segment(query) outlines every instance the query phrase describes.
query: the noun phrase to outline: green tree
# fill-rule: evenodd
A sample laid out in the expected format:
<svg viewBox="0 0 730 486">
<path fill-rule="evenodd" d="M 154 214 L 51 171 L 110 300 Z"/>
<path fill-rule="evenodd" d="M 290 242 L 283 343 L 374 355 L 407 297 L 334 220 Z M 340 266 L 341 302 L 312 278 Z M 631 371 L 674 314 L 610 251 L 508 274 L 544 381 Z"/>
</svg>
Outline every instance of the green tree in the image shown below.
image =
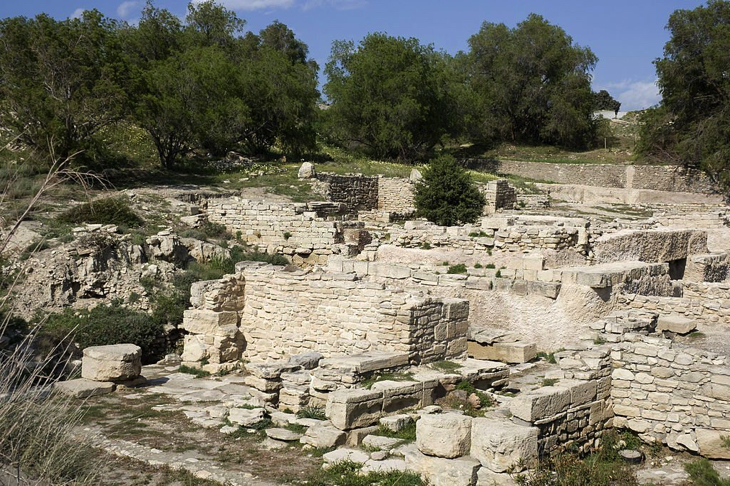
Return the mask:
<svg viewBox="0 0 730 486">
<path fill-rule="evenodd" d="M 667 28 L 672 36 L 665 46 L 663 57 L 655 61 L 662 100 L 659 106 L 646 112 L 643 117 L 643 124 L 638 150 L 646 156 L 676 162 L 691 168 L 703 169 L 713 178 L 726 186 L 730 185 L 730 91 L 730 10 L 730 2 L 723 0 L 711 0 L 705 5 L 692 10 L 677 10 L 670 16 Z"/>
<path fill-rule="evenodd" d="M 552 25 L 539 15 L 532 14 L 512 30 L 503 24 L 484 23 L 479 32 L 469 39 L 470 77 L 469 82 L 475 97 L 475 113 L 480 114 L 470 133 L 474 141 L 493 142 L 507 141 L 534 144 L 554 144 L 574 148 L 585 148 L 593 138 L 595 127 L 592 118 L 593 97 L 590 86 L 591 72 L 598 60 L 590 49 L 575 45 L 562 28 Z"/>
<path fill-rule="evenodd" d="M 618 112 L 620 108 L 621 103 L 613 98 L 608 91 L 604 90 L 600 90 L 599 92 L 593 93 L 593 110 L 608 110 Z"/>
<path fill-rule="evenodd" d="M 456 162 L 452 156 L 445 155 L 432 160 L 424 171 L 422 181 L 417 184 L 415 196 L 415 205 L 418 217 L 423 217 L 439 225 L 448 226 L 475 222 L 481 216 L 483 208 L 486 202 L 484 196 L 474 184 L 468 172 Z"/>
<path fill-rule="evenodd" d="M 446 89 L 444 57 L 434 52 L 433 47 L 421 45 L 418 40 L 392 37 L 379 33 L 367 35 L 357 46 L 351 41 L 337 41 L 333 43 L 331 56 L 325 70 L 328 80 L 324 88 L 331 104 L 328 115 L 332 136 L 342 143 L 358 145 L 376 157 L 412 160 L 431 150 L 450 129 L 450 99 Z"/>
<path fill-rule="evenodd" d="M 122 86 L 126 72 L 121 54 L 117 23 L 92 10 L 84 12 L 82 18 L 57 21 L 44 14 L 31 19 L 17 17 L 0 20 L 0 123 L 14 132 L 25 144 L 43 152 L 52 151 L 62 157 L 85 148 L 93 135 L 106 126 L 122 118 L 127 107 L 127 98 Z"/>
<path fill-rule="evenodd" d="M 220 48 L 212 46 L 190 49 L 174 55 L 167 60 L 154 63 L 144 74 L 145 93 L 140 96 L 135 114 L 138 122 L 151 135 L 163 167 L 173 168 L 180 157 L 195 148 L 204 148 L 220 155 L 230 150 L 249 124 L 249 110 L 246 104 L 233 94 L 242 91 L 235 66 Z"/>
</svg>

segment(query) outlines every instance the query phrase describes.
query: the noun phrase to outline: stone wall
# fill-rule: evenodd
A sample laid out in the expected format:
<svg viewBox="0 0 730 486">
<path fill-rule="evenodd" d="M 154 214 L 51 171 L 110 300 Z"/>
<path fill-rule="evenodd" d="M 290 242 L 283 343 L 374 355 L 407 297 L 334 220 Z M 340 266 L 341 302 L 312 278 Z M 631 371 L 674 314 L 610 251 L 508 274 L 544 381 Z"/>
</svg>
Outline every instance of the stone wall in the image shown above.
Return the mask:
<svg viewBox="0 0 730 486">
<path fill-rule="evenodd" d="M 730 317 L 730 300 L 726 294 L 719 296 L 706 296 L 685 290 L 685 297 L 669 297 L 647 296 L 632 294 L 619 294 L 617 303 L 621 306 L 633 309 L 640 309 L 657 312 L 662 315 L 678 315 L 695 321 L 699 326 L 726 323 Z"/>
<path fill-rule="evenodd" d="M 452 299 L 431 299 L 388 288 L 381 284 L 356 280 L 354 275 L 332 273 L 297 271 L 289 272 L 269 266 L 239 264 L 239 278 L 245 282 L 244 306 L 240 311 L 240 329 L 247 341 L 243 357 L 255 361 L 286 358 L 291 355 L 311 350 L 315 350 L 325 355 L 362 353 L 368 351 L 393 351 L 409 353 L 413 362 L 424 362 L 465 357 L 467 322 L 469 312 L 468 301 Z"/>
<path fill-rule="evenodd" d="M 316 179 L 323 184 L 319 192 L 323 192 L 329 201 L 338 202 L 346 204 L 349 211 L 354 212 L 361 210 L 370 210 L 378 208 L 378 176 L 364 176 L 360 174 L 355 174 L 341 175 L 329 173 L 316 173 Z"/>
<path fill-rule="evenodd" d="M 593 240 L 591 244 L 595 263 L 605 263 L 619 261 L 666 262 L 685 259 L 691 255 L 707 253 L 707 232 L 699 230 L 685 230 L 661 228 L 654 230 L 624 230 L 607 234 Z"/>
<path fill-rule="evenodd" d="M 380 177 L 378 180 L 378 199 L 377 206 L 378 210 L 393 213 L 400 215 L 411 215 L 415 212 L 414 199 L 414 185 L 409 179 Z"/>
<path fill-rule="evenodd" d="M 518 252 L 527 250 L 544 249 L 560 250 L 571 248 L 583 253 L 587 241 L 587 234 L 584 229 L 571 227 L 545 226 L 520 226 L 506 227 L 496 230 L 490 227 L 469 225 L 457 227 L 449 227 L 439 226 L 429 222 L 417 221 L 407 221 L 403 227 L 396 226 L 389 228 L 390 236 L 390 242 L 395 245 L 407 248 L 415 248 L 422 247 L 427 243 L 431 246 L 466 250 L 483 251 L 490 249 L 497 249 L 513 252 Z"/>
<path fill-rule="evenodd" d="M 510 185 L 507 180 L 501 179 L 500 180 L 490 181 L 485 185 L 480 185 L 480 190 L 485 197 L 486 203 L 483 209 L 485 215 L 490 215 L 501 209 L 505 209 L 510 210 L 514 209 L 517 202 L 517 197 L 515 188 Z"/>
<path fill-rule="evenodd" d="M 481 170 L 500 174 L 513 175 L 536 180 L 571 185 L 583 185 L 610 188 L 638 189 L 709 194 L 718 193 L 717 186 L 703 173 L 695 171 L 685 171 L 682 167 L 670 166 L 643 166 L 604 164 L 569 164 L 483 159 L 465 159 L 460 162 L 466 167 L 475 170 Z"/>
<path fill-rule="evenodd" d="M 303 255 L 322 263 L 326 262 L 327 256 L 338 251 L 337 244 L 344 244 L 344 229 L 342 223 L 319 218 L 311 205 L 292 203 L 271 203 L 263 201 L 253 201 L 236 198 L 214 199 L 208 201 L 207 213 L 209 221 L 225 225 L 232 234 L 238 236 L 239 230 L 242 241 L 271 253 L 282 253 L 288 255 Z"/>
<path fill-rule="evenodd" d="M 685 450 L 713 458 L 730 458 L 730 450 L 722 447 L 721 437 L 730 435 L 730 368 L 726 360 L 706 351 L 676 346 L 666 339 L 626 334 L 624 341 L 615 345 L 612 354 L 613 367 L 611 396 L 613 400 L 614 422 L 615 427 L 631 429 L 648 442 L 658 441 L 674 449 Z"/>
</svg>

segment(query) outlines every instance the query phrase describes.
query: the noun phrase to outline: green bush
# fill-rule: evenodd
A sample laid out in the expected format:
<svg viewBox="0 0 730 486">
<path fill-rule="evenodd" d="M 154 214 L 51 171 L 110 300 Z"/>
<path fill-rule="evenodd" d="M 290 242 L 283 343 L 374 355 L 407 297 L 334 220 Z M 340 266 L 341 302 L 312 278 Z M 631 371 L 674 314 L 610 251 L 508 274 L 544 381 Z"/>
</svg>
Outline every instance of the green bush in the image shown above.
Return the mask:
<svg viewBox="0 0 730 486">
<path fill-rule="evenodd" d="M 450 266 L 447 271 L 447 274 L 465 274 L 467 273 L 467 269 L 465 264 L 461 263 L 462 264 L 458 264 Z"/>
<path fill-rule="evenodd" d="M 50 315 L 39 333 L 39 339 L 46 351 L 64 340 L 67 336 L 82 349 L 91 346 L 106 345 L 126 343 L 136 344 L 142 348 L 142 358 L 145 363 L 155 362 L 164 352 L 164 326 L 143 312 L 122 307 L 119 302 L 115 302 L 110 306 L 100 305 L 90 310 L 80 311 L 68 308 L 62 312 Z"/>
<path fill-rule="evenodd" d="M 71 208 L 57 218 L 63 222 L 73 224 L 89 223 L 94 224 L 109 224 L 131 228 L 139 227 L 145 223 L 129 206 L 128 202 L 122 198 L 104 198 Z"/>
<path fill-rule="evenodd" d="M 704 458 L 685 464 L 684 469 L 689 474 L 691 483 L 694 486 L 730 486 L 730 479 L 722 479 L 709 461 Z"/>
<path fill-rule="evenodd" d="M 439 225 L 448 226 L 475 222 L 479 217 L 486 202 L 484 197 L 474 184 L 468 172 L 458 164 L 452 156 L 442 156 L 430 161 L 423 173 L 423 179 L 417 184 L 414 202 L 418 216 L 423 217 Z"/>
</svg>

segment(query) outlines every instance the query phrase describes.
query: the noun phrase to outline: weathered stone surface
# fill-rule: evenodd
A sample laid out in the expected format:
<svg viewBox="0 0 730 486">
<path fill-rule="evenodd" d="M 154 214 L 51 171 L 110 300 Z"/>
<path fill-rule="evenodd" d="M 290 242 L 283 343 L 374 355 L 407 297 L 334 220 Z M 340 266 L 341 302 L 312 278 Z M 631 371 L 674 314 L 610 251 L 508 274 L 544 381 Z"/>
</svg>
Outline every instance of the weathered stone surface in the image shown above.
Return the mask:
<svg viewBox="0 0 730 486">
<path fill-rule="evenodd" d="M 54 384 L 54 390 L 65 395 L 71 396 L 75 398 L 86 398 L 110 393 L 114 391 L 115 385 L 113 382 L 108 382 L 94 381 L 83 378 L 64 381 L 59 381 Z"/>
<path fill-rule="evenodd" d="M 190 333 L 197 334 L 208 334 L 213 335 L 217 333 L 218 328 L 231 325 L 236 326 L 238 322 L 238 314 L 235 312 L 217 312 L 212 310 L 202 309 L 189 309 L 184 311 L 184 317 L 183 322 L 180 327 Z"/>
<path fill-rule="evenodd" d="M 357 449 L 342 448 L 327 453 L 322 456 L 324 461 L 327 463 L 331 463 L 335 464 L 341 462 L 347 461 L 362 464 L 366 463 L 370 458 L 368 454 L 362 451 Z"/>
<path fill-rule="evenodd" d="M 84 349 L 84 355 L 82 359 L 82 377 L 90 380 L 99 381 L 123 381 L 135 379 L 140 375 L 141 369 L 141 347 L 131 344 L 119 344 L 117 345 L 99 346 L 91 347 Z"/>
<path fill-rule="evenodd" d="M 394 458 L 389 458 L 391 459 L 377 460 L 373 459 L 366 462 L 361 470 L 361 474 L 367 474 L 371 472 L 378 472 L 382 473 L 395 472 L 405 472 L 408 468 L 404 459 Z"/>
<path fill-rule="evenodd" d="M 478 469 L 476 486 L 517 486 L 517 484 L 509 473 L 496 473 L 485 467 Z"/>
<path fill-rule="evenodd" d="M 310 162 L 304 162 L 299 169 L 298 174 L 298 179 L 307 179 L 314 178 L 316 175 L 315 165 Z"/>
<path fill-rule="evenodd" d="M 264 408 L 247 409 L 243 408 L 231 408 L 229 411 L 228 420 L 232 423 L 245 427 L 251 426 L 263 420 L 265 416 L 265 412 Z"/>
<path fill-rule="evenodd" d="M 522 469 L 516 468 L 522 459 L 525 464 L 538 457 L 538 437 L 539 429 L 535 427 L 527 427 L 507 421 L 490 418 L 475 418 L 472 423 L 471 442 L 471 456 L 478 460 L 485 467 L 499 474 L 513 468 L 518 472 Z"/>
<path fill-rule="evenodd" d="M 307 352 L 294 355 L 289 358 L 289 363 L 292 365 L 298 366 L 305 370 L 310 370 L 316 368 L 323 357 L 322 353 L 315 352 Z"/>
<path fill-rule="evenodd" d="M 696 441 L 700 455 L 707 458 L 712 459 L 730 460 L 730 449 L 725 444 L 722 437 L 728 437 L 730 434 L 719 432 L 721 431 L 706 429 L 695 429 Z"/>
<path fill-rule="evenodd" d="M 329 393 L 325 411 L 326 415 L 335 426 L 341 430 L 346 430 L 358 427 L 363 427 L 377 423 L 382 415 L 383 393 L 376 391 L 352 389 L 343 389 Z"/>
<path fill-rule="evenodd" d="M 430 486 L 475 486 L 477 479 L 477 473 L 480 467 L 480 463 L 476 460 L 468 457 L 449 459 L 425 455 L 419 451 L 417 447 L 412 444 L 403 448 L 399 449 L 404 455 L 406 465 L 409 469 L 421 474 Z"/>
<path fill-rule="evenodd" d="M 412 419 L 410 415 L 406 414 L 399 414 L 381 418 L 379 422 L 383 427 L 393 432 L 398 432 L 403 429 L 411 423 Z"/>
<path fill-rule="evenodd" d="M 322 423 L 321 425 L 310 426 L 300 440 L 301 443 L 310 445 L 316 448 L 329 448 L 344 444 L 346 438 L 346 434 L 340 430 L 326 423 Z"/>
<path fill-rule="evenodd" d="M 302 434 L 291 431 L 287 429 L 279 428 L 269 428 L 265 430 L 267 436 L 272 439 L 287 442 L 298 441 L 302 438 Z"/>
<path fill-rule="evenodd" d="M 537 354 L 537 347 L 535 343 L 515 342 L 503 343 L 497 342 L 493 344 L 481 344 L 474 341 L 469 341 L 467 351 L 469 356 L 478 359 L 493 360 L 513 364 L 526 363 L 536 358 Z"/>
<path fill-rule="evenodd" d="M 472 417 L 451 413 L 444 414 L 424 415 L 416 422 L 416 441 L 419 451 L 427 455 L 446 458 L 454 458 L 462 456 L 468 453 L 471 441 L 471 431 Z"/>
<path fill-rule="evenodd" d="M 656 331 L 667 331 L 682 335 L 687 334 L 696 329 L 697 325 L 695 321 L 678 315 L 663 315 L 658 317 Z"/>
<path fill-rule="evenodd" d="M 248 363 L 246 366 L 246 370 L 256 377 L 268 380 L 279 380 L 284 369 L 284 367 L 279 365 L 263 363 Z"/>
<path fill-rule="evenodd" d="M 269 380 L 252 375 L 244 377 L 244 383 L 247 385 L 257 389 L 258 390 L 266 392 L 274 392 L 279 390 L 282 386 L 281 382 L 273 380 Z"/>
<path fill-rule="evenodd" d="M 510 411 L 516 417 L 529 422 L 533 422 L 551 417 L 566 411 L 570 405 L 571 401 L 571 393 L 569 389 L 564 388 L 557 386 L 547 386 L 516 396 L 510 403 Z"/>
<path fill-rule="evenodd" d="M 363 446 L 379 450 L 389 451 L 391 450 L 402 442 L 402 440 L 395 438 L 373 435 L 368 435 L 363 439 L 362 444 Z"/>
<path fill-rule="evenodd" d="M 637 450 L 624 449 L 624 450 L 619 451 L 619 454 L 624 461 L 630 464 L 638 464 L 642 462 L 643 456 L 641 452 Z"/>
</svg>

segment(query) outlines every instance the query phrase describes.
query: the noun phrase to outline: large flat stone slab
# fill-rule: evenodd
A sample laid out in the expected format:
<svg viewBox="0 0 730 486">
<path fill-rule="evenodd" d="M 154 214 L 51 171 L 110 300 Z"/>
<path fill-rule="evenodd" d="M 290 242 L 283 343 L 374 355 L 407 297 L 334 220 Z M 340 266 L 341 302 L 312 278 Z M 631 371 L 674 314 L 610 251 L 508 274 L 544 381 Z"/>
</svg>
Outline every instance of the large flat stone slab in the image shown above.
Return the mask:
<svg viewBox="0 0 730 486">
<path fill-rule="evenodd" d="M 408 353 L 386 352 L 375 352 L 365 353 L 357 355 L 341 356 L 330 358 L 322 359 L 319 363 L 320 368 L 343 370 L 348 370 L 355 373 L 362 374 L 382 370 L 390 369 L 408 365 L 409 357 Z"/>
<path fill-rule="evenodd" d="M 689 319 L 678 315 L 661 315 L 658 317 L 656 331 L 668 331 L 673 333 L 682 335 L 687 334 L 693 331 L 697 328 L 697 324 L 693 319 Z"/>
<path fill-rule="evenodd" d="M 86 398 L 110 393 L 114 391 L 116 385 L 112 382 L 102 382 L 90 380 L 83 378 L 56 382 L 54 385 L 54 390 L 65 395 L 71 396 L 75 398 Z"/>
</svg>

